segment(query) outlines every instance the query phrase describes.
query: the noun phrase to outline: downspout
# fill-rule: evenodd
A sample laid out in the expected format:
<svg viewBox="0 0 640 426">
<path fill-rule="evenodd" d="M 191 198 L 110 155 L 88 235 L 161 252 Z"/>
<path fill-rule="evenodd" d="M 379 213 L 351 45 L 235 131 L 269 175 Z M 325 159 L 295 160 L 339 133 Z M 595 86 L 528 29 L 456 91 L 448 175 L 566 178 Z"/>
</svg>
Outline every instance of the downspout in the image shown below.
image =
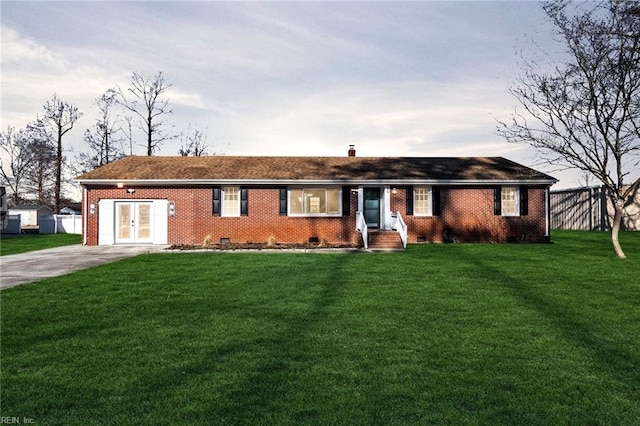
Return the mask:
<svg viewBox="0 0 640 426">
<path fill-rule="evenodd" d="M 88 219 L 88 207 L 87 192 L 86 187 L 83 186 L 83 232 L 83 245 L 87 245 L 88 239 L 87 235 Z"/>
<path fill-rule="evenodd" d="M 545 190 L 545 236 L 548 241 L 550 241 L 550 186 L 548 186 Z"/>
</svg>

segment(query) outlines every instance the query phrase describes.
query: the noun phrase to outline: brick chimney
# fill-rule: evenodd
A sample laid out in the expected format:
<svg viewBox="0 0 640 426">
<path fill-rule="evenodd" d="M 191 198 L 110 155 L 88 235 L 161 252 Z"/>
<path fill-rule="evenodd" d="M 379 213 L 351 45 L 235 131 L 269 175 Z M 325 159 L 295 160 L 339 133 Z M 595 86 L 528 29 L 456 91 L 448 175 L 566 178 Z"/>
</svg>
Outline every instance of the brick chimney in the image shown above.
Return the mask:
<svg viewBox="0 0 640 426">
<path fill-rule="evenodd" d="M 355 145 L 349 145 L 348 156 L 349 157 L 355 157 L 356 155 Z"/>
</svg>

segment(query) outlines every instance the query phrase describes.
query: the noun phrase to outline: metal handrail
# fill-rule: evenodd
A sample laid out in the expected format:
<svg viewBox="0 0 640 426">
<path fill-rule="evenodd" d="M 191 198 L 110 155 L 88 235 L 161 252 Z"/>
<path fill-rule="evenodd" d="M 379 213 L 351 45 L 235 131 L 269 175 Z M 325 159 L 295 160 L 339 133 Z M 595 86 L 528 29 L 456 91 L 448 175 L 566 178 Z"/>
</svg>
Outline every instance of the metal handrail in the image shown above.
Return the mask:
<svg viewBox="0 0 640 426">
<path fill-rule="evenodd" d="M 366 223 L 366 221 L 362 212 L 357 212 L 356 217 L 356 231 L 360 232 L 362 236 L 364 247 L 366 250 L 368 247 L 368 227 Z"/>
</svg>

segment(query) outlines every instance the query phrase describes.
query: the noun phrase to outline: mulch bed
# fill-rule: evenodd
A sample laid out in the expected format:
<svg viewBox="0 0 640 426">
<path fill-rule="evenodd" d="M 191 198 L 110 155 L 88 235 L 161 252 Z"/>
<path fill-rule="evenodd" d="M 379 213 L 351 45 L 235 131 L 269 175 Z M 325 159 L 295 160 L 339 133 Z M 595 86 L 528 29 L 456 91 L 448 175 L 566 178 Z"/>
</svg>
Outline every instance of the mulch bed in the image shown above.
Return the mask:
<svg viewBox="0 0 640 426">
<path fill-rule="evenodd" d="M 279 243 L 272 245 L 268 245 L 265 243 L 229 243 L 225 244 L 215 243 L 217 244 L 203 245 L 177 244 L 169 246 L 168 250 L 186 251 L 193 250 L 214 250 L 225 251 L 248 250 L 304 250 L 327 249 L 358 249 L 360 246 L 353 244 L 312 244 L 290 243 Z"/>
</svg>

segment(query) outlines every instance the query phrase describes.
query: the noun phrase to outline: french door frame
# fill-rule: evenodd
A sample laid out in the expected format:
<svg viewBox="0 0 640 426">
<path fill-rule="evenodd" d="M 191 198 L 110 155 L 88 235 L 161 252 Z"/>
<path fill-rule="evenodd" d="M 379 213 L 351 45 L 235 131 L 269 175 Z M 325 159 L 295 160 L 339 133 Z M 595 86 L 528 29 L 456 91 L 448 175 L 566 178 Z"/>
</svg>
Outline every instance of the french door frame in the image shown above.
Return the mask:
<svg viewBox="0 0 640 426">
<path fill-rule="evenodd" d="M 115 244 L 128 244 L 153 243 L 153 201 L 115 201 L 115 215 L 114 219 L 115 235 Z"/>
</svg>

